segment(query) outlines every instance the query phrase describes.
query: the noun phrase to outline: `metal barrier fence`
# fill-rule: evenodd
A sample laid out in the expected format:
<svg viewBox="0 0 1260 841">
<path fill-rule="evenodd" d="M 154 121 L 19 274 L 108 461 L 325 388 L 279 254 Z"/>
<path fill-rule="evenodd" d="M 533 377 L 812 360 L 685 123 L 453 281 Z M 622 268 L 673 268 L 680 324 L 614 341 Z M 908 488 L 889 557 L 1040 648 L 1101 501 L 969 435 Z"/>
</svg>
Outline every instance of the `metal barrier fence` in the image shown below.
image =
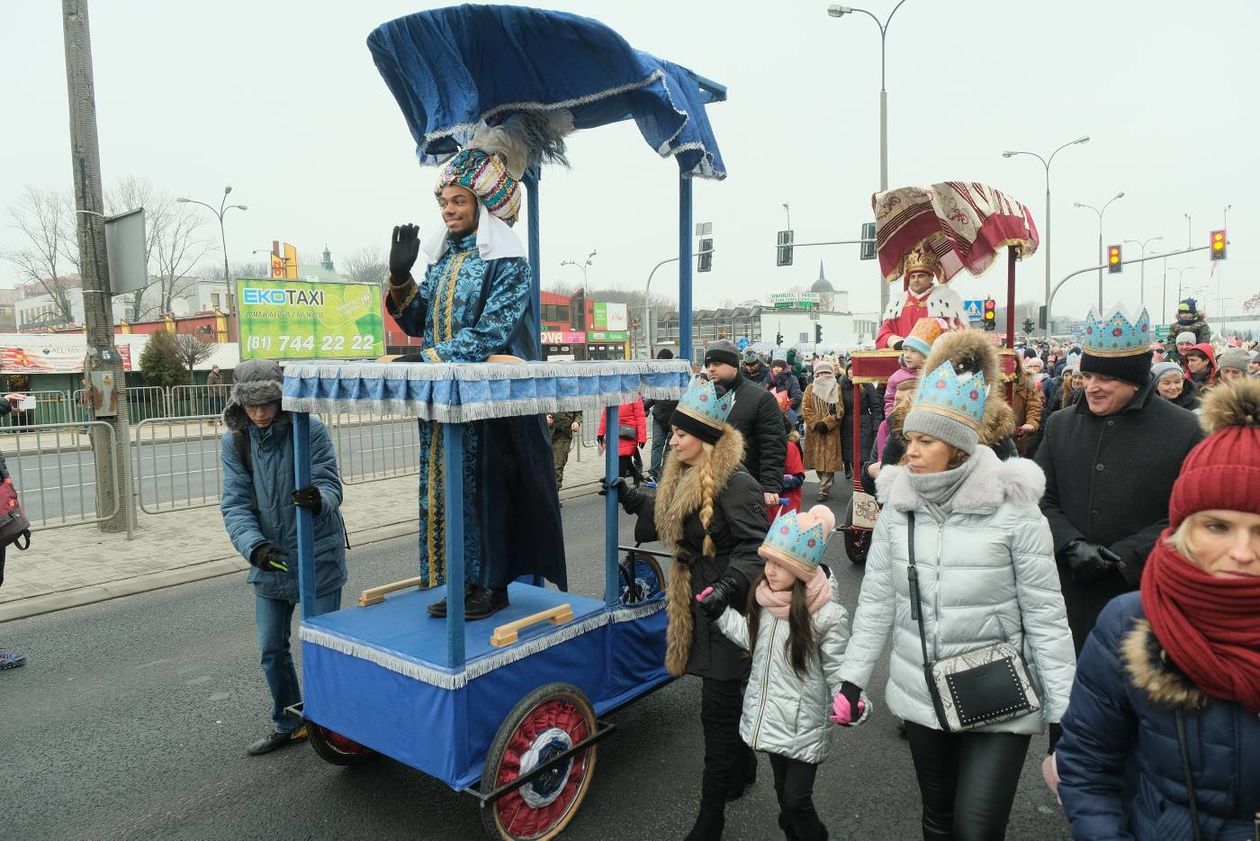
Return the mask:
<svg viewBox="0 0 1260 841">
<path fill-rule="evenodd" d="M 113 450 L 115 442 L 113 428 L 103 420 L 79 423 L 49 424 L 6 430 L 2 444 L 9 472 L 19 492 L 23 507 L 33 527 L 48 529 L 109 520 L 117 513 L 119 498 L 117 473 L 111 477 L 113 505 L 110 511 L 99 511 L 95 453 L 98 446 Z"/>
<path fill-rule="evenodd" d="M 0 428 L 74 423 L 78 418 L 74 410 L 74 405 L 68 392 L 46 390 L 26 392 L 28 396 L 36 398 L 35 409 L 23 410 L 16 409 L 0 418 Z"/>
<path fill-rule="evenodd" d="M 344 483 L 353 484 L 417 473 L 419 445 L 418 423 L 416 419 L 360 413 L 354 414 L 343 413 L 332 416 L 329 431 L 337 457 L 339 470 Z"/>
<path fill-rule="evenodd" d="M 167 409 L 170 415 L 176 417 L 192 417 L 208 415 L 219 415 L 223 412 L 231 393 L 232 386 L 228 384 L 209 385 L 205 384 L 175 386 L 171 388 L 167 397 Z"/>
<path fill-rule="evenodd" d="M 136 492 L 140 509 L 146 513 L 155 514 L 218 505 L 222 486 L 222 472 L 219 449 L 223 428 L 220 414 L 209 414 L 179 419 L 161 418 L 147 418 L 135 425 L 133 432 Z"/>
<path fill-rule="evenodd" d="M 129 421 L 135 423 L 146 419 L 170 417 L 168 407 L 170 402 L 167 389 L 157 386 L 145 386 L 143 387 L 127 387 L 126 393 Z M 73 405 L 79 407 L 79 411 L 86 414 L 87 410 L 84 407 L 84 389 L 78 389 L 73 392 Z"/>
</svg>

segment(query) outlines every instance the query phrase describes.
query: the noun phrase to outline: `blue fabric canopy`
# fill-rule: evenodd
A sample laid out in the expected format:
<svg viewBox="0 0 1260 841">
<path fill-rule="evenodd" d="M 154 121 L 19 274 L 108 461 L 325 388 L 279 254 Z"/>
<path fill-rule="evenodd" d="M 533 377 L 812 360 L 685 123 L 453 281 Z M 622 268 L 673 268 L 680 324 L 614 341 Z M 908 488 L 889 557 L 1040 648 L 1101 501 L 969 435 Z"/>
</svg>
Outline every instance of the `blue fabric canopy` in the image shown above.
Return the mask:
<svg viewBox="0 0 1260 841">
<path fill-rule="evenodd" d="M 367 42 L 377 67 L 403 111 L 423 164 L 439 164 L 465 144 L 481 120 L 491 122 L 514 111 L 566 109 L 572 112 L 576 129 L 589 128 L 633 118 L 647 143 L 661 156 L 676 156 L 683 176 L 724 179 L 725 169 L 703 105 L 725 98 L 725 89 L 680 66 L 634 49 L 612 29 L 594 20 L 567 13 L 512 6 L 465 5 L 420 12 L 385 23 L 371 33 Z"/>
</svg>

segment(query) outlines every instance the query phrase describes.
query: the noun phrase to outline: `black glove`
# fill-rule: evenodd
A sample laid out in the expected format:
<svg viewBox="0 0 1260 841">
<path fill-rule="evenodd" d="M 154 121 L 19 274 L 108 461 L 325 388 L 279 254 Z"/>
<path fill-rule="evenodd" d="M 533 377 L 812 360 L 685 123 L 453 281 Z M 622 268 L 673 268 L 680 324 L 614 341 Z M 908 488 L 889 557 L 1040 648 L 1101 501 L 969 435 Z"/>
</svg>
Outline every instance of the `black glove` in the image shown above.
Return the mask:
<svg viewBox="0 0 1260 841">
<path fill-rule="evenodd" d="M 418 226 L 409 224 L 394 227 L 391 242 L 391 248 L 389 262 L 391 283 L 401 284 L 410 276 L 411 270 L 418 257 L 419 251 Z"/>
<path fill-rule="evenodd" d="M 891 346 L 895 350 L 903 350 L 903 340 L 898 340 Z"/>
<path fill-rule="evenodd" d="M 291 498 L 294 505 L 307 509 L 317 516 L 320 512 L 322 507 L 322 500 L 319 491 L 312 485 L 308 485 L 304 487 L 296 490 L 292 493 Z"/>
<path fill-rule="evenodd" d="M 1067 563 L 1075 581 L 1082 583 L 1098 580 L 1111 571 L 1116 570 L 1116 564 L 1122 559 L 1107 547 L 1078 538 L 1067 545 L 1061 552 L 1062 560 Z"/>
<path fill-rule="evenodd" d="M 283 551 L 268 543 L 262 543 L 252 551 L 249 561 L 251 565 L 263 571 L 277 571 L 288 572 L 287 557 Z"/>
<path fill-rule="evenodd" d="M 862 689 L 856 685 L 848 681 L 843 681 L 841 687 L 840 692 L 849 702 L 851 710 L 857 710 L 859 701 L 861 698 Z"/>
<path fill-rule="evenodd" d="M 643 495 L 643 491 L 626 481 L 625 477 L 619 476 L 611 482 L 607 482 L 603 476 L 599 480 L 600 488 L 599 495 L 606 496 L 611 488 L 616 491 L 621 507 L 626 513 L 634 514 Z"/>
<path fill-rule="evenodd" d="M 700 607 L 711 620 L 717 620 L 726 608 L 733 605 L 738 594 L 739 587 L 734 580 L 729 577 L 724 576 L 715 581 L 713 585 L 697 596 L 697 601 Z"/>
<path fill-rule="evenodd" d="M 1052 755 L 1055 751 L 1058 742 L 1062 735 L 1062 728 L 1060 724 L 1056 723 L 1051 723 L 1048 727 L 1048 748 L 1047 753 Z"/>
<path fill-rule="evenodd" d="M 826 423 L 821 421 L 814 424 L 811 431 L 822 434 L 828 432 L 828 427 Z"/>
</svg>

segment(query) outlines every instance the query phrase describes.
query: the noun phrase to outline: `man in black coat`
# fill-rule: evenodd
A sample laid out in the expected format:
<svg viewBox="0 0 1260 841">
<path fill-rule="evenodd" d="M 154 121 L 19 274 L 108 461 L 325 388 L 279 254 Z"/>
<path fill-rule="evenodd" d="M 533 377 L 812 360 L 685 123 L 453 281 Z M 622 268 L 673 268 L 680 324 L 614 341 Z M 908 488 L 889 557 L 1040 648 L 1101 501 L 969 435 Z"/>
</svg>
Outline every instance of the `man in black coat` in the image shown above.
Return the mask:
<svg viewBox="0 0 1260 841">
<path fill-rule="evenodd" d="M 727 421 L 742 433 L 745 440 L 744 468 L 759 482 L 767 508 L 779 504 L 786 453 L 786 433 L 782 414 L 773 395 L 761 386 L 741 377 L 739 368 L 740 358 L 734 343 L 719 339 L 708 346 L 704 360 L 706 369 L 720 396 L 730 390 L 734 390 L 735 400 Z"/>
<path fill-rule="evenodd" d="M 1151 358 L 1146 339 L 1150 330 L 1145 310 L 1134 325 L 1121 313 L 1114 313 L 1104 322 L 1091 310 L 1086 329 L 1097 344 L 1085 345 L 1080 363 L 1085 382 L 1083 399 L 1051 416 L 1035 459 L 1047 476 L 1041 507 L 1051 528 L 1068 618 L 1078 654 L 1104 605 L 1115 596 L 1138 587 L 1145 560 L 1168 522 L 1169 497 L 1185 456 L 1202 437 L 1195 415 L 1159 397 L 1150 375 Z"/>
</svg>

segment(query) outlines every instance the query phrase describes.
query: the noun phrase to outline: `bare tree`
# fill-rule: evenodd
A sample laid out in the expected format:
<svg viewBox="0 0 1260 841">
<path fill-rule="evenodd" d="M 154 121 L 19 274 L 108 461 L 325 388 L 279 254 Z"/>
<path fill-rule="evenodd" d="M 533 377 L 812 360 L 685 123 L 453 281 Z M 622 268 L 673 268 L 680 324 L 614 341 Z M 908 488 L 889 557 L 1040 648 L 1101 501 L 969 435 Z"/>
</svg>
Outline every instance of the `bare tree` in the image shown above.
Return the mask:
<svg viewBox="0 0 1260 841">
<path fill-rule="evenodd" d="M 68 193 L 54 189 L 27 186 L 21 198 L 7 209 L 12 223 L 30 241 L 27 248 L 2 252 L 1 256 L 15 266 L 28 281 L 36 283 L 49 294 L 58 313 L 68 323 L 73 322 L 74 316 L 68 291 L 78 285 L 61 273 L 64 268 L 73 268 L 76 275 L 79 259 L 72 201 Z"/>
<path fill-rule="evenodd" d="M 180 203 L 170 203 L 160 216 L 147 223 L 157 227 L 153 268 L 154 284 L 158 293 L 157 307 L 160 313 L 170 312 L 173 299 L 183 294 L 193 283 L 190 274 L 197 263 L 211 251 L 213 242 L 198 238 L 198 231 L 202 224 L 202 214 L 197 213 L 196 209 Z"/>
<path fill-rule="evenodd" d="M 200 334 L 175 334 L 173 343 L 176 357 L 188 370 L 191 375 L 195 365 L 209 358 L 214 351 L 213 345 Z"/>
<path fill-rule="evenodd" d="M 367 247 L 357 251 L 344 261 L 344 272 L 352 282 L 379 284 L 383 289 L 388 282 L 389 270 L 388 260 L 379 247 Z"/>
<path fill-rule="evenodd" d="M 1257 292 L 1245 300 L 1242 305 L 1245 311 L 1249 311 L 1256 309 L 1260 309 L 1260 292 Z"/>
<path fill-rule="evenodd" d="M 238 279 L 267 279 L 271 277 L 271 268 L 268 263 L 259 261 L 245 263 L 238 263 L 231 266 L 232 277 Z M 202 273 L 202 277 L 209 277 L 222 278 L 222 268 L 216 264 L 212 269 Z"/>
</svg>

